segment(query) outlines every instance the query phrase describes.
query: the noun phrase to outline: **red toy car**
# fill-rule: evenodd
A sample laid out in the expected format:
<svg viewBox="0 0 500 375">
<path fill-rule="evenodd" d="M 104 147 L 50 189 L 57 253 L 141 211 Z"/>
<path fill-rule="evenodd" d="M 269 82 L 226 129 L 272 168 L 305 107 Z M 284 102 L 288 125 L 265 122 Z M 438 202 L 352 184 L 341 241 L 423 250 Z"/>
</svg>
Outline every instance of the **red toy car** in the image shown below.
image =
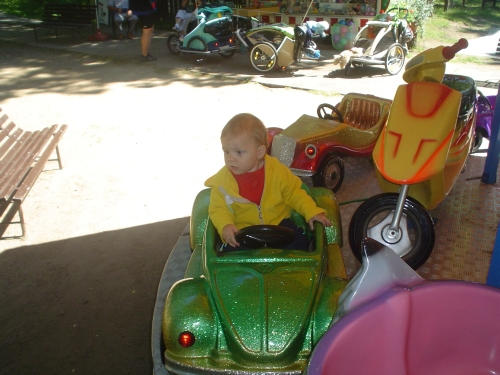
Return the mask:
<svg viewBox="0 0 500 375">
<path fill-rule="evenodd" d="M 271 143 L 270 153 L 291 169 L 293 173 L 300 177 L 312 177 L 314 185 L 327 187 L 335 192 L 340 188 L 344 175 L 344 162 L 338 155 L 370 156 L 378 136 L 386 121 L 392 101 L 371 95 L 353 93 L 349 93 L 335 106 L 328 104 L 322 104 L 317 108 L 318 118 L 304 114 L 295 122 L 285 129 L 273 128 L 269 129 Z"/>
</svg>

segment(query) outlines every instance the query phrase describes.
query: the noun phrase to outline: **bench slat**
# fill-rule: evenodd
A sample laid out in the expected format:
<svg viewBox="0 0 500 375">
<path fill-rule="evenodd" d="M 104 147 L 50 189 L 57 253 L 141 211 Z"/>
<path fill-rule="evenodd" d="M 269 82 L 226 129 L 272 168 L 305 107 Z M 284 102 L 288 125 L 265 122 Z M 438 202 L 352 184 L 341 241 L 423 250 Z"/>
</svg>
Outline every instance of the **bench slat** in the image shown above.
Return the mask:
<svg viewBox="0 0 500 375">
<path fill-rule="evenodd" d="M 9 124 L 0 131 L 0 142 L 2 142 L 5 137 L 8 137 L 10 132 L 15 128 L 15 124 L 12 122 L 9 123 Z"/>
<path fill-rule="evenodd" d="M 3 158 L 4 155 L 6 155 L 9 149 L 22 133 L 22 129 L 16 129 L 9 137 L 0 147 L 0 158 Z"/>
<path fill-rule="evenodd" d="M 12 150 L 14 151 L 8 154 L 9 162 L 5 164 L 0 179 L 0 197 L 7 199 L 9 199 L 14 192 L 11 187 L 15 183 L 17 178 L 24 170 L 25 174 L 31 163 L 27 158 L 28 153 L 26 151 L 33 143 L 36 139 L 37 133 L 25 134 L 21 137 L 22 143 L 16 144 Z"/>
<path fill-rule="evenodd" d="M 31 132 L 24 132 L 14 145 L 10 149 L 6 156 L 0 160 L 0 185 L 8 172 L 9 165 L 10 166 L 13 164 L 15 159 L 24 146 L 27 141 L 31 135 Z"/>
<path fill-rule="evenodd" d="M 0 197 L 8 198 L 14 194 L 18 186 L 23 180 L 40 152 L 56 129 L 56 124 L 50 128 L 46 128 L 41 131 L 37 131 L 32 133 L 21 149 L 16 152 L 17 156 L 14 163 L 9 163 L 8 166 L 7 173 L 0 179 Z"/>
<path fill-rule="evenodd" d="M 53 139 L 45 149 L 33 168 L 32 167 L 25 179 L 23 180 L 22 184 L 18 189 L 14 196 L 14 200 L 15 199 L 23 201 L 31 189 L 39 175 L 43 169 L 50 156 L 53 152 L 57 146 L 60 139 L 67 129 L 67 125 L 62 125 L 58 131 L 53 135 Z"/>
<path fill-rule="evenodd" d="M 1 129 L 4 122 L 5 124 L 5 122 L 8 118 L 9 117 L 5 114 L 4 113 L 0 119 L 0 127 Z M 0 110 L 1 112 L 1 108 Z"/>
<path fill-rule="evenodd" d="M 58 148 L 58 144 L 68 125 L 55 125 L 34 131 L 25 131 L 17 127 L 0 108 L 0 226 L 0 238 L 2 237 L 16 214 L 19 214 L 19 220 L 22 230 L 21 238 L 25 234 L 24 219 L 21 205 L 42 171 L 51 154 L 56 151 L 59 168 L 62 168 Z"/>
</svg>

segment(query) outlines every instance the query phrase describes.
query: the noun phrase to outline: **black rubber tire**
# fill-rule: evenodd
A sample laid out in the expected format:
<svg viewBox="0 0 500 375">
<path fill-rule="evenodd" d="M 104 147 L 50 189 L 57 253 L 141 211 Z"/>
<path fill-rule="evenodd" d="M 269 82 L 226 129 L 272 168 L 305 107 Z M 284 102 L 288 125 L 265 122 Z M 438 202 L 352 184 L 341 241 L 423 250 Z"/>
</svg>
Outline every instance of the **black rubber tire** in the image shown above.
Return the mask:
<svg viewBox="0 0 500 375">
<path fill-rule="evenodd" d="M 385 68 L 388 73 L 392 75 L 396 75 L 400 72 L 404 65 L 405 59 L 405 51 L 403 47 L 400 43 L 393 43 L 389 48 L 386 55 L 385 60 Z"/>
<path fill-rule="evenodd" d="M 277 61 L 277 52 L 275 48 L 271 43 L 267 42 L 262 42 L 256 44 L 251 50 L 249 55 L 250 63 L 254 69 L 260 72 L 268 72 L 272 70 L 275 66 Z"/>
<path fill-rule="evenodd" d="M 472 154 L 477 152 L 480 148 L 483 140 L 483 136 L 482 131 L 476 128 L 475 134 L 474 135 L 474 139 L 473 139 L 470 153 Z"/>
<path fill-rule="evenodd" d="M 197 36 L 193 36 L 189 41 L 187 45 L 188 49 L 190 49 L 204 52 L 208 50 L 206 43 L 199 37 Z M 202 48 L 194 48 L 195 43 L 201 43 Z"/>
<path fill-rule="evenodd" d="M 485 105 L 490 111 L 492 108 L 491 104 L 486 96 L 479 90 L 477 90 L 478 95 L 477 102 L 478 100 L 478 105 L 481 104 Z"/>
<path fill-rule="evenodd" d="M 167 40 L 167 47 L 171 54 L 178 55 L 180 54 L 180 47 L 181 43 L 177 34 L 173 34 L 169 36 Z"/>
<path fill-rule="evenodd" d="M 337 121 L 342 123 L 343 121 L 343 117 L 340 111 L 334 106 L 330 104 L 326 103 L 323 103 L 318 106 L 317 110 L 317 114 L 319 118 L 324 119 L 328 119 Z M 324 108 L 327 108 L 332 112 L 329 114 L 324 110 Z M 336 116 L 335 118 L 333 115 L 334 113 Z"/>
<path fill-rule="evenodd" d="M 219 53 L 221 57 L 229 59 L 230 58 L 234 55 L 235 51 L 236 50 L 231 50 L 222 52 Z"/>
<path fill-rule="evenodd" d="M 342 184 L 344 177 L 344 163 L 342 159 L 334 154 L 329 154 L 324 160 L 321 165 L 319 172 L 313 176 L 313 182 L 314 186 L 325 187 L 332 190 L 333 192 L 337 192 Z"/>
<path fill-rule="evenodd" d="M 411 228 L 408 234 L 410 238 L 411 248 L 406 252 L 400 255 L 405 262 L 414 269 L 418 269 L 427 260 L 431 253 L 434 245 L 435 235 L 433 222 L 430 216 L 423 206 L 418 201 L 408 196 L 404 203 L 403 214 L 407 222 L 407 227 Z M 358 207 L 351 219 L 349 227 L 349 241 L 351 249 L 355 257 L 361 262 L 361 240 L 366 237 L 368 228 L 373 226 L 373 220 L 381 213 L 383 219 L 395 209 L 399 195 L 395 193 L 384 193 L 375 196 L 367 200 Z M 382 243 L 391 249 L 391 244 L 386 242 Z"/>
</svg>

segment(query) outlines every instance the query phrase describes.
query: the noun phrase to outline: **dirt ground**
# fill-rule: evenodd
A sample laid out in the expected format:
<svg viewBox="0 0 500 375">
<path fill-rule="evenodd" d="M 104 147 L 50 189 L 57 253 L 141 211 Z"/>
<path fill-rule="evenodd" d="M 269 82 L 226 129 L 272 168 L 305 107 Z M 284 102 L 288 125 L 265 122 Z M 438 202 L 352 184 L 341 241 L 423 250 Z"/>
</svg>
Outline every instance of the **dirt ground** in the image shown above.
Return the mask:
<svg viewBox="0 0 500 375">
<path fill-rule="evenodd" d="M 232 115 L 241 112 L 254 112 L 269 126 L 288 126 L 303 113 L 314 115 L 317 105 L 333 98 L 298 90 L 274 89 L 251 83 L 242 83 L 230 77 L 216 79 L 189 73 L 181 77 L 176 72 L 153 65 L 134 63 L 118 63 L 80 55 L 21 46 L 0 42 L 0 107 L 23 129 L 38 129 L 44 124 L 65 123 L 70 127 L 59 144 L 64 168 L 43 172 L 23 205 L 28 234 L 24 240 L 0 240 L 0 332 L 0 374 L 151 374 L 150 328 L 155 295 L 162 269 L 172 247 L 187 223 L 194 197 L 203 186 L 204 180 L 222 166 L 223 160 L 218 139 L 221 128 Z M 11 225 L 13 235 L 20 229 Z"/>
<path fill-rule="evenodd" d="M 115 61 L 66 52 L 34 48 L 0 41 L 0 107 L 23 129 L 36 129 L 52 123 L 66 123 L 69 127 L 60 144 L 64 168 L 58 171 L 53 164 L 40 177 L 23 205 L 28 234 L 23 240 L 0 240 L 0 354 L 0 375 L 24 374 L 150 374 L 152 370 L 149 342 L 152 313 L 156 291 L 163 267 L 174 244 L 188 221 L 193 200 L 207 177 L 222 167 L 223 161 L 218 138 L 222 127 L 229 118 L 238 112 L 250 112 L 259 116 L 267 126 L 287 127 L 302 114 L 315 115 L 319 103 L 337 103 L 341 96 L 319 90 L 315 92 L 282 88 L 271 88 L 250 82 L 244 82 L 231 75 L 215 76 L 133 61 Z M 12 225 L 12 235 L 20 229 Z"/>
</svg>

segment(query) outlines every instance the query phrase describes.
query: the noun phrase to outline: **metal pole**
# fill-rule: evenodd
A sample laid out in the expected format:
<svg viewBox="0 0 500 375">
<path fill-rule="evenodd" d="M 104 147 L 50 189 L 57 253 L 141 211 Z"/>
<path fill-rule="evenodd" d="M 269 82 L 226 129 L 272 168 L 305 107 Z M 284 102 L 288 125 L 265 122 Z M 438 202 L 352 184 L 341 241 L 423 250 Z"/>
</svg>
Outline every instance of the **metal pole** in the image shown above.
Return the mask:
<svg viewBox="0 0 500 375">
<path fill-rule="evenodd" d="M 314 0 L 311 0 L 309 5 L 303 18 L 301 24 L 303 24 L 306 17 L 311 7 Z"/>
<path fill-rule="evenodd" d="M 488 285 L 500 288 L 500 224 L 497 229 L 497 233 L 495 242 L 490 262 L 489 270 L 486 283 Z"/>
<path fill-rule="evenodd" d="M 390 229 L 398 231 L 404 204 L 405 201 L 408 193 L 409 185 L 401 185 L 401 186 L 398 198 L 397 204 L 394 215 L 391 222 Z"/>
</svg>

